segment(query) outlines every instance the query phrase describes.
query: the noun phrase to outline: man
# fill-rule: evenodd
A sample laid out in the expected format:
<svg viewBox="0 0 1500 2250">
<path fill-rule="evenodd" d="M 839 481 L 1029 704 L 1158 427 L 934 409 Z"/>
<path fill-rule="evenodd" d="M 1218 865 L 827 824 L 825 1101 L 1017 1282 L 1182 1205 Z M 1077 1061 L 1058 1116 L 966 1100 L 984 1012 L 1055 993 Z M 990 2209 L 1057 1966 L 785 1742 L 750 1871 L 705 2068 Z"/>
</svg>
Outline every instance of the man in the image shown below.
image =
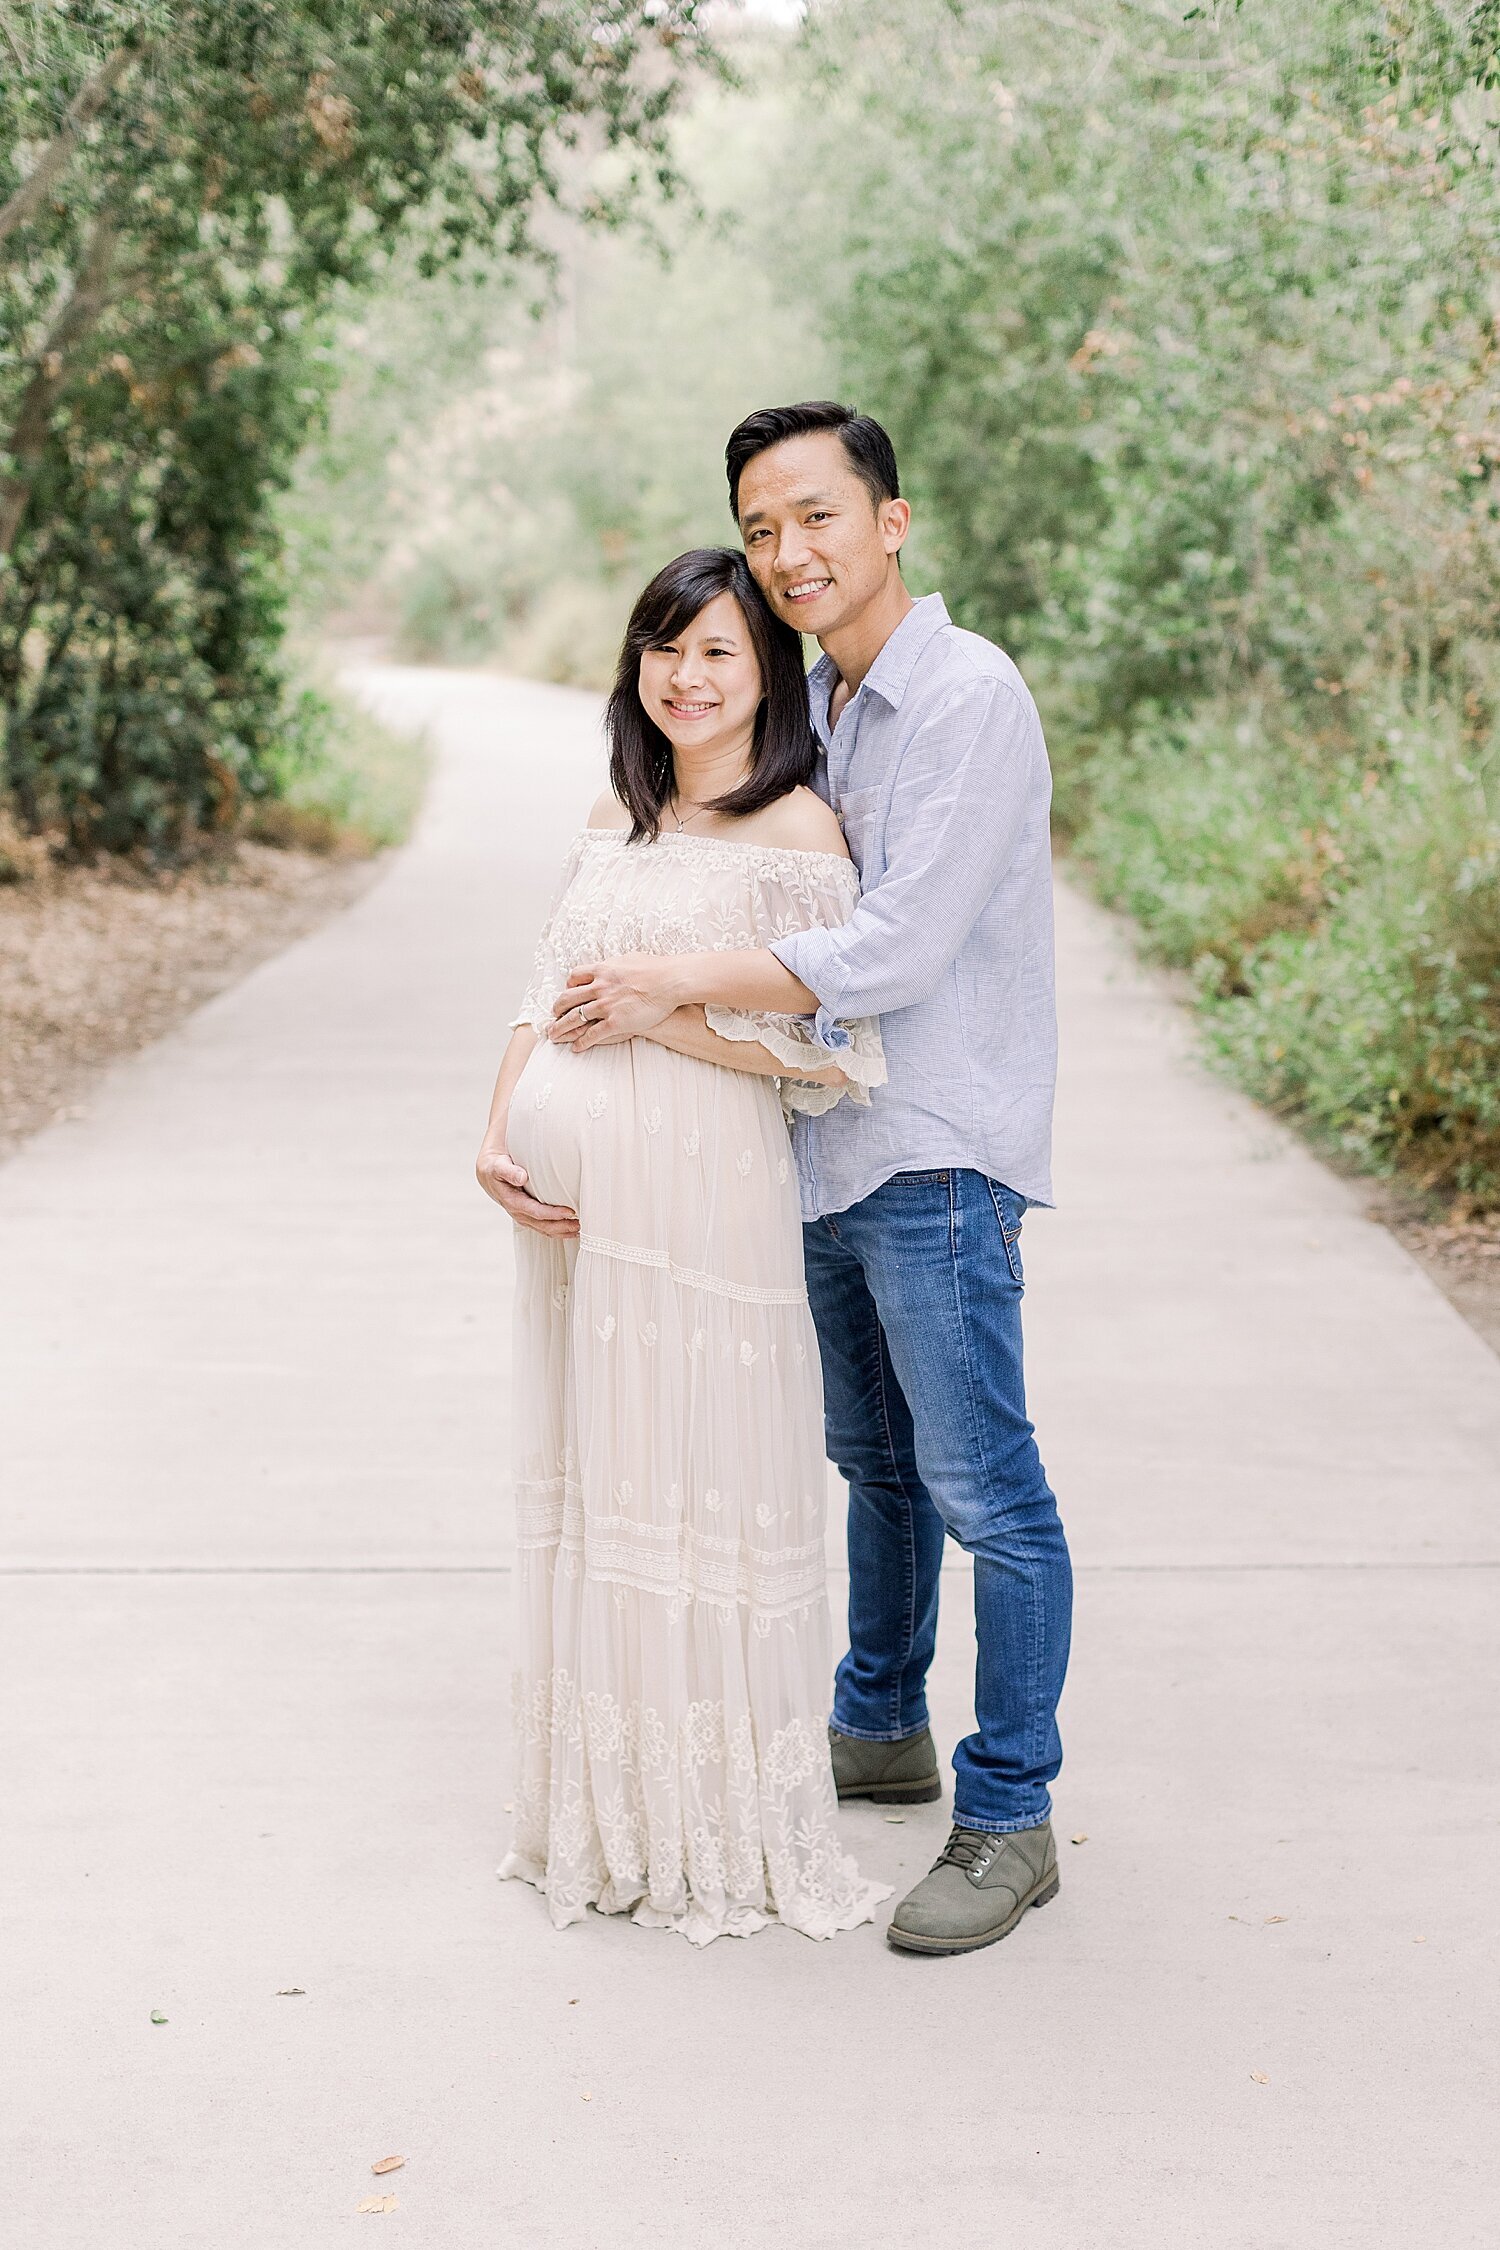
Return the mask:
<svg viewBox="0 0 1500 2250">
<path fill-rule="evenodd" d="M 951 624 L 940 595 L 913 601 L 898 562 L 910 520 L 889 438 L 879 424 L 826 401 L 753 413 L 727 444 L 730 500 L 753 572 L 776 613 L 822 645 L 808 685 L 821 752 L 818 785 L 843 823 L 862 881 L 862 903 L 842 929 L 801 931 L 766 950 L 632 957 L 579 970 L 557 1004 L 557 1035 L 581 1048 L 638 1035 L 683 1002 L 815 1015 L 815 1036 L 836 1060 L 846 1018 L 879 1015 L 890 1076 L 866 1109 L 847 1102 L 796 1126 L 808 1286 L 823 1359 L 829 1452 L 849 1482 L 850 1649 L 837 1674 L 831 1745 L 839 1795 L 893 1803 L 930 1802 L 941 1793 L 926 1704 L 945 1533 L 973 1554 L 977 1635 L 976 1728 L 955 1751 L 954 1831 L 933 1870 L 898 1906 L 887 1934 L 899 1948 L 945 1954 L 992 1944 L 1058 1889 L 1047 1786 L 1061 1764 L 1056 1712 L 1068 1655 L 1072 1580 L 1064 1535 L 1026 1415 L 1022 1369 L 1020 1227 L 1028 1202 L 1050 1200 L 1049 1143 L 1055 1060 L 1047 757 L 1034 704 L 1013 664 L 996 646 Z"/>
</svg>

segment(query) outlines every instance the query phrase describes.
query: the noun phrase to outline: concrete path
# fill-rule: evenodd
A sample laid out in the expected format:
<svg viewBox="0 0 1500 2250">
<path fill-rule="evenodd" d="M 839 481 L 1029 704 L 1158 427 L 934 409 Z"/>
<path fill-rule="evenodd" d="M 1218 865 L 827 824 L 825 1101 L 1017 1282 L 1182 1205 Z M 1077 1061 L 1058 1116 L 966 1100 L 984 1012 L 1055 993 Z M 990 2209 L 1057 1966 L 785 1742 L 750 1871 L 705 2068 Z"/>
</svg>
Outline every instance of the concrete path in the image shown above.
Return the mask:
<svg viewBox="0 0 1500 2250">
<path fill-rule="evenodd" d="M 415 2250 L 909 2250 L 1025 2239 L 1063 2250 L 1407 2250 L 1492 2243 L 1500 1364 L 1334 1178 L 1187 1059 L 1183 1026 L 1098 913 L 1061 897 L 1064 1035 L 1058 1211 L 1027 1225 L 1035 1409 L 1079 1562 L 1078 1626 L 1059 1807 L 1064 1890 L 1006 1944 L 966 1962 L 898 1959 L 871 1928 L 820 1948 L 781 1930 L 708 1950 L 602 1918 L 555 1936 L 531 1891 L 494 1883 L 505 1793 L 507 1229 L 469 1177 L 490 1079 L 561 848 L 598 782 L 590 698 L 481 676 L 372 668 L 355 683 L 392 723 L 430 726 L 443 756 L 419 838 L 349 914 L 253 973 L 0 1170 L 4 1982 L 2 2235 L 25 2250 L 322 2250 L 373 2228 Z M 946 1832 L 940 1806 L 896 1822 L 864 1807 L 846 1825 L 867 1867 L 904 1886 Z M 935 1704 L 948 1741 L 965 1727 L 973 1626 L 959 1569 L 949 1576 Z M 356 2209 L 381 2183 L 399 2199 L 388 2216 Z"/>
</svg>

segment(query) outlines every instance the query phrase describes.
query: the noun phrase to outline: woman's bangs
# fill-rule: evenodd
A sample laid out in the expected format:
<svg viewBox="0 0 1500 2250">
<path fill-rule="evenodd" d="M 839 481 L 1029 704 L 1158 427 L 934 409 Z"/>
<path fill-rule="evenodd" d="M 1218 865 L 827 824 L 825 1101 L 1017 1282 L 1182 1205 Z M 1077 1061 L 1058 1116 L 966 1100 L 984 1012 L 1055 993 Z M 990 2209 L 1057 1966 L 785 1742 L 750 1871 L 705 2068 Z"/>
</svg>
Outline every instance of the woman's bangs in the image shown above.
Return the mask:
<svg viewBox="0 0 1500 2250">
<path fill-rule="evenodd" d="M 631 640 L 642 650 L 664 647 L 683 635 L 706 606 L 725 591 L 739 597 L 730 572 L 706 569 L 679 580 L 670 578 L 671 567 L 661 575 L 670 583 L 647 587 L 632 627 Z"/>
</svg>

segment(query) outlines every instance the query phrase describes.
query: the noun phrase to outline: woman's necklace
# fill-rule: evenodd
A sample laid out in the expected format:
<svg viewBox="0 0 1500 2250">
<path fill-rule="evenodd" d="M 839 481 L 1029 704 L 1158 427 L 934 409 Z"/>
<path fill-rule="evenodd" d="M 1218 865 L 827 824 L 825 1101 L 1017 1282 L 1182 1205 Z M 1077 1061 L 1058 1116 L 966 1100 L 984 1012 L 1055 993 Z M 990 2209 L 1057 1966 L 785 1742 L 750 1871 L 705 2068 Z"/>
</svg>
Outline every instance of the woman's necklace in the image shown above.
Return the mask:
<svg viewBox="0 0 1500 2250">
<path fill-rule="evenodd" d="M 680 833 L 684 831 L 687 822 L 712 809 L 709 805 L 694 800 L 679 798 L 675 790 L 668 808 L 675 824 L 675 832 Z M 680 803 L 685 803 L 692 808 L 685 817 L 676 809 Z M 748 777 L 748 772 L 735 783 L 736 788 L 740 787 Z"/>
</svg>

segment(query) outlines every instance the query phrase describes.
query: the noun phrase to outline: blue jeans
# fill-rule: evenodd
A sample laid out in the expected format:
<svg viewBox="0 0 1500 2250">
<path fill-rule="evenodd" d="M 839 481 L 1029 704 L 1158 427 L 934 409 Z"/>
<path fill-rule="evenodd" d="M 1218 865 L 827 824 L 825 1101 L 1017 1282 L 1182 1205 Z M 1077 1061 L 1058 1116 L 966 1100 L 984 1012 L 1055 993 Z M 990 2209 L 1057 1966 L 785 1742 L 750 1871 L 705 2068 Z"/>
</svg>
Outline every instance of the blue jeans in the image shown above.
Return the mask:
<svg viewBox="0 0 1500 2250">
<path fill-rule="evenodd" d="M 941 1558 L 946 1534 L 973 1555 L 977 1643 L 976 1728 L 955 1750 L 955 1823 L 993 1833 L 1022 1830 L 1046 1820 L 1062 1750 L 1055 1717 L 1070 1647 L 1071 1569 L 1063 1530 L 1025 1410 L 1020 1309 L 1023 1285 L 1019 1243 L 1025 1200 L 973 1169 L 901 1173 L 851 1208 L 804 1227 L 807 1278 L 823 1366 L 828 1451 L 849 1484 L 850 1648 L 837 1673 L 833 1724 L 841 1733 L 872 1741 L 900 1740 L 927 1726 L 926 1678 L 935 1648 Z"/>
</svg>

